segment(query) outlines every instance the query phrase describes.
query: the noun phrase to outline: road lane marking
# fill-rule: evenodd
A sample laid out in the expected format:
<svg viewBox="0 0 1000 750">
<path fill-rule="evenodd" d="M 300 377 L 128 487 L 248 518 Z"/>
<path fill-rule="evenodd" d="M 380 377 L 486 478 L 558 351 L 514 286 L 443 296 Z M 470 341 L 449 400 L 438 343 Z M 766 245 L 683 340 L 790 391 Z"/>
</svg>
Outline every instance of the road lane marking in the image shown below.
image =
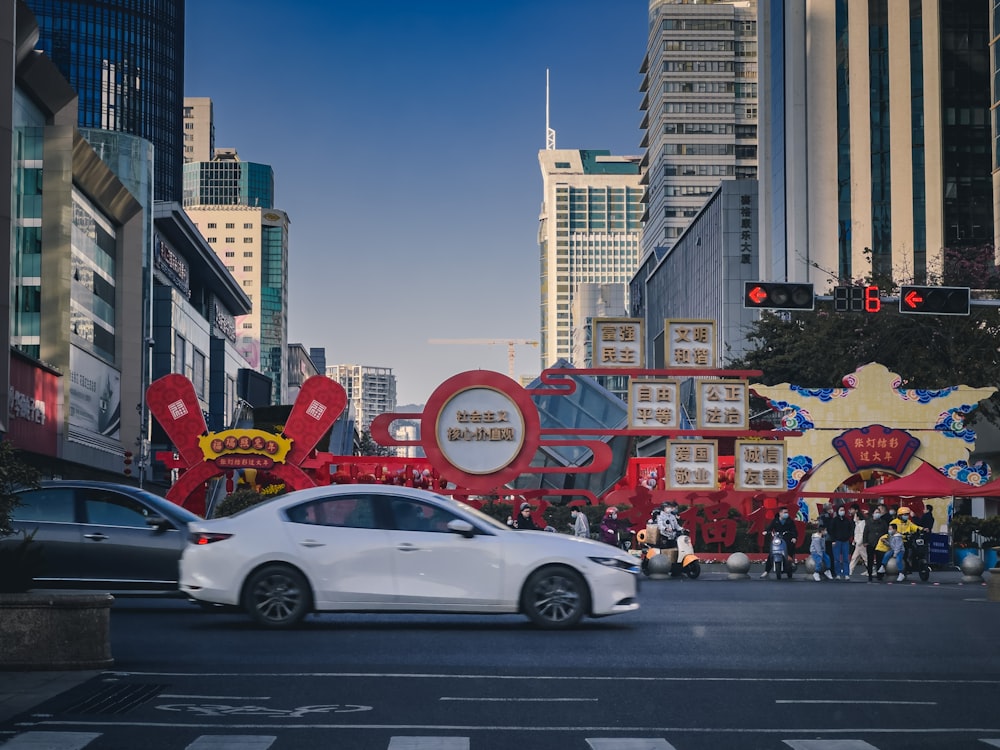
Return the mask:
<svg viewBox="0 0 1000 750">
<path fill-rule="evenodd" d="M 1000 748 L 1000 739 L 980 739 L 980 742 L 984 743 L 991 746 Z"/>
<path fill-rule="evenodd" d="M 774 701 L 778 704 L 820 704 L 827 705 L 833 703 L 838 705 L 845 704 L 884 705 L 938 705 L 937 702 L 923 701 L 912 701 L 846 700 L 840 699 L 832 700 L 779 700 Z"/>
<path fill-rule="evenodd" d="M 250 735 L 203 735 L 187 746 L 186 750 L 267 750 L 277 740 L 276 736 Z"/>
<path fill-rule="evenodd" d="M 99 733 L 30 731 L 15 736 L 3 745 L 4 750 L 81 750 L 101 735 Z"/>
<path fill-rule="evenodd" d="M 784 743 L 795 750 L 878 750 L 876 747 L 862 740 L 848 740 L 784 740 Z"/>
<path fill-rule="evenodd" d="M 679 678 L 686 682 L 767 683 L 811 683 L 815 684 L 836 683 L 911 684 L 1000 685 L 1000 679 L 888 678 L 857 678 L 853 677 L 835 678 L 809 677 L 725 677 L 687 676 L 682 673 L 671 676 L 641 676 L 629 675 L 607 676 L 557 675 L 448 674 L 436 673 L 370 673 L 348 672 L 213 672 L 195 673 L 161 672 L 114 673 L 119 676 L 186 677 L 196 678 L 213 677 L 244 678 L 248 677 L 305 678 L 374 678 L 397 679 L 406 678 L 471 680 L 475 679 L 541 681 L 648 682 L 676 682 Z"/>
<path fill-rule="evenodd" d="M 589 738 L 585 740 L 592 750 L 676 750 L 672 744 L 661 738 L 601 738 L 597 739 Z"/>
<path fill-rule="evenodd" d="M 597 702 L 599 698 L 543 697 L 536 698 L 524 697 L 440 697 L 438 701 L 503 702 Z"/>
<path fill-rule="evenodd" d="M 407 724 L 313 723 L 227 723 L 224 728 L 232 730 L 346 730 L 413 731 L 445 731 L 464 732 L 481 731 L 602 733 L 635 732 L 719 734 L 741 733 L 775 735 L 795 735 L 804 732 L 835 735 L 860 734 L 913 734 L 998 735 L 1000 726 L 986 727 L 953 726 L 949 727 L 896 727 L 890 728 L 816 727 L 805 730 L 801 727 L 765 728 L 733 728 L 678 726 L 584 726 L 576 725 L 562 726 L 482 725 Z M 218 730 L 220 725 L 216 723 L 190 722 L 86 721 L 42 720 L 33 722 L 32 726 L 66 726 L 96 728 L 112 727 L 181 728 Z"/>
<path fill-rule="evenodd" d="M 211 695 L 176 694 L 161 693 L 156 697 L 160 698 L 183 699 L 199 699 L 222 700 L 271 700 L 271 696 L 233 696 Z"/>
<path fill-rule="evenodd" d="M 470 740 L 466 737 L 439 737 L 417 736 L 412 737 L 402 736 L 392 736 L 387 750 L 469 750 Z"/>
</svg>

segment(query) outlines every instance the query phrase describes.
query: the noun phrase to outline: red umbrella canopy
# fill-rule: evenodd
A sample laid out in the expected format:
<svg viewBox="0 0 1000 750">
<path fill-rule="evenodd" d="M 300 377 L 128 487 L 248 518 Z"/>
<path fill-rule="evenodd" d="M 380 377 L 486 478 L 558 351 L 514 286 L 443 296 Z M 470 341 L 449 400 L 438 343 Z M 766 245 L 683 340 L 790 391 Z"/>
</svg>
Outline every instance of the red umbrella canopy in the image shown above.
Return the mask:
<svg viewBox="0 0 1000 750">
<path fill-rule="evenodd" d="M 967 484 L 944 475 L 928 463 L 924 462 L 912 473 L 883 484 L 867 488 L 856 494 L 866 497 L 877 497 L 881 496 L 898 497 L 944 497 L 960 494 L 971 487 Z"/>
<path fill-rule="evenodd" d="M 1000 477 L 983 485 L 977 486 L 967 485 L 966 488 L 954 493 L 955 496 L 966 497 L 1000 497 Z"/>
</svg>

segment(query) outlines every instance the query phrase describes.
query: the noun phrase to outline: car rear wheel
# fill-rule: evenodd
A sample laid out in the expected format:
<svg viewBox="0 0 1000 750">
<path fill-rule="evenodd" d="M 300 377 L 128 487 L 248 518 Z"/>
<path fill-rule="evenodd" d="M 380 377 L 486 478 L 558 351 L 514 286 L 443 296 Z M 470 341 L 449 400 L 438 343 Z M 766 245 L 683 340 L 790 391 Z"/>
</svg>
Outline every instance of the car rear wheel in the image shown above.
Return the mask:
<svg viewBox="0 0 1000 750">
<path fill-rule="evenodd" d="M 586 584 L 580 574 L 568 568 L 560 567 L 551 567 L 535 571 L 527 580 L 522 595 L 522 610 L 537 627 L 548 629 L 568 628 L 576 625 L 589 610 L 589 595 Z"/>
<path fill-rule="evenodd" d="M 244 589 L 243 606 L 247 612 L 258 624 L 272 628 L 281 628 L 295 626 L 311 611 L 312 605 L 308 582 L 297 570 L 285 565 L 268 565 L 253 573 L 247 581 Z"/>
</svg>

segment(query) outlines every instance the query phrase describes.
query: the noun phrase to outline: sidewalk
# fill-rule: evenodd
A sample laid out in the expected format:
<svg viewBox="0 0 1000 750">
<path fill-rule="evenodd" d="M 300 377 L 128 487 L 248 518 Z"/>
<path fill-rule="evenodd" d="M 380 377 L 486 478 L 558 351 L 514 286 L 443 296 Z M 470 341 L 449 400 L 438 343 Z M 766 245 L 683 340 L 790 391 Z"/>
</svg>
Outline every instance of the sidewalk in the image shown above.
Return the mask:
<svg viewBox="0 0 1000 750">
<path fill-rule="evenodd" d="M 15 716 L 29 710 L 62 693 L 102 673 L 94 670 L 75 670 L 73 671 L 0 671 L 0 724 L 6 723 Z"/>
</svg>

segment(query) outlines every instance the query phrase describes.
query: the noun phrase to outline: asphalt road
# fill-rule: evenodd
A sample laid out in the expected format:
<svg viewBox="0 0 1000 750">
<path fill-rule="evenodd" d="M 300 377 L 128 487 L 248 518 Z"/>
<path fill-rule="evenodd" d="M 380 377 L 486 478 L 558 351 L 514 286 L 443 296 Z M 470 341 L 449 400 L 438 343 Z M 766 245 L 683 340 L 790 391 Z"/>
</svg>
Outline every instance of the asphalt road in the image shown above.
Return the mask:
<svg viewBox="0 0 1000 750">
<path fill-rule="evenodd" d="M 565 634 L 537 631 L 520 617 L 323 615 L 290 632 L 259 631 L 241 614 L 208 612 L 182 601 L 117 600 L 112 613 L 112 645 L 116 668 L 22 717 L 3 750 L 180 750 L 284 750 L 288 748 L 494 749 L 697 750 L 719 749 L 878 750 L 1000 747 L 1000 652 L 996 636 L 1000 604 L 988 601 L 980 586 L 801 581 L 644 580 L 639 612 L 588 622 Z"/>
</svg>

